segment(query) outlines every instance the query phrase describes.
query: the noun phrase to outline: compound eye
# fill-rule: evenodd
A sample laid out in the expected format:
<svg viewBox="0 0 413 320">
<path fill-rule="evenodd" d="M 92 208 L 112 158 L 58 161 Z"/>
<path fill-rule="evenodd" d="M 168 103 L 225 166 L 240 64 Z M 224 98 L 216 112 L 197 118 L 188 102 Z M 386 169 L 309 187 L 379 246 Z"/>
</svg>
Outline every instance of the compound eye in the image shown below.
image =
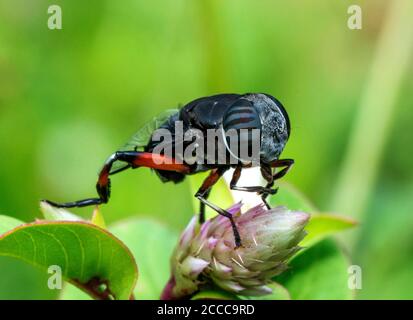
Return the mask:
<svg viewBox="0 0 413 320">
<path fill-rule="evenodd" d="M 276 121 L 275 128 L 276 132 L 278 135 L 282 135 L 283 133 L 287 131 L 286 128 L 286 123 L 285 119 L 281 114 L 277 114 L 276 117 Z"/>
<path fill-rule="evenodd" d="M 227 110 L 224 116 L 223 121 L 223 127 L 225 131 L 232 129 L 236 130 L 245 129 L 261 129 L 261 124 L 259 116 L 257 111 L 251 102 L 245 99 L 239 99 Z"/>
<path fill-rule="evenodd" d="M 243 99 L 238 99 L 226 112 L 223 119 L 223 127 L 226 137 L 225 137 L 227 149 L 232 156 L 244 162 L 249 162 L 254 161 L 259 158 L 260 145 L 261 139 L 261 123 L 259 115 L 256 109 L 250 101 Z"/>
<path fill-rule="evenodd" d="M 276 128 L 278 134 L 282 134 L 286 131 L 289 138 L 290 134 L 290 122 L 289 117 L 287 112 L 281 103 L 281 102 L 276 99 L 272 97 L 271 97 L 282 116 L 278 116 L 277 122 L 278 124 Z"/>
</svg>

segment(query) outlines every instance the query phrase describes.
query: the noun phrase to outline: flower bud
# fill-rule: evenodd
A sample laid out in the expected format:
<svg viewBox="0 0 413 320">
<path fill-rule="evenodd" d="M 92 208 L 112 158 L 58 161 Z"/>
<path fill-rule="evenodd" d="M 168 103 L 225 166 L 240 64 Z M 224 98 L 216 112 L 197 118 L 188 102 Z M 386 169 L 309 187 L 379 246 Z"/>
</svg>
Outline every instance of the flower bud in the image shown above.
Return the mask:
<svg viewBox="0 0 413 320">
<path fill-rule="evenodd" d="M 233 216 L 242 240 L 242 247 L 235 248 L 234 236 L 229 219 L 219 215 L 199 226 L 195 216 L 182 234 L 179 242 L 171 258 L 171 278 L 165 288 L 161 298 L 166 299 L 178 299 L 192 295 L 203 287 L 212 284 L 235 294 L 255 296 L 269 294 L 272 290 L 266 285 L 271 282 L 271 278 L 281 273 L 287 268 L 286 261 L 301 248 L 297 245 L 305 236 L 304 228 L 309 219 L 309 215 L 303 212 L 291 211 L 282 206 L 268 210 L 261 205 L 248 210 L 245 214 L 240 214 L 241 204 L 236 204 L 228 210 Z"/>
</svg>

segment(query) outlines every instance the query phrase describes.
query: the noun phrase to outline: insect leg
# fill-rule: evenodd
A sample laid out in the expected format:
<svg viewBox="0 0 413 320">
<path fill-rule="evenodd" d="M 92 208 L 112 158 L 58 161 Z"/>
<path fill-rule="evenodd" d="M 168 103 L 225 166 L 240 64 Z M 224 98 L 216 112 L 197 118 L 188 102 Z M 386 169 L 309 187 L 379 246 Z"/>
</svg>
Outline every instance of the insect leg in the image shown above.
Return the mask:
<svg viewBox="0 0 413 320">
<path fill-rule="evenodd" d="M 73 202 L 63 203 L 57 203 L 50 201 L 44 200 L 52 206 L 64 208 L 79 207 L 102 204 L 108 202 L 110 195 L 110 182 L 109 175 L 123 171 L 123 169 L 112 172 L 111 171 L 112 166 L 115 161 L 122 161 L 128 164 L 127 168 L 147 167 L 149 168 L 187 173 L 189 173 L 190 169 L 187 165 L 178 163 L 172 158 L 162 155 L 136 151 L 118 151 L 110 156 L 104 165 L 101 171 L 100 170 L 98 181 L 96 185 L 96 188 L 99 198 L 91 198 Z"/>
<path fill-rule="evenodd" d="M 261 171 L 263 176 L 268 182 L 268 183 L 265 188 L 272 188 L 274 184 L 275 181 L 285 176 L 291 168 L 294 163 L 294 159 L 282 159 L 278 160 L 273 161 L 275 162 L 270 163 L 270 166 L 274 168 L 284 167 L 284 168 L 274 174 L 271 179 L 268 176 L 262 169 Z M 263 193 L 262 195 L 262 199 L 263 201 L 266 205 L 268 209 L 270 208 L 266 200 L 268 193 Z"/>
<path fill-rule="evenodd" d="M 226 211 L 212 203 L 205 198 L 206 193 L 210 190 L 213 185 L 214 185 L 227 169 L 223 167 L 215 170 L 208 176 L 198 191 L 194 196 L 202 202 L 205 205 L 216 211 L 219 214 L 229 219 L 232 227 L 235 241 L 236 248 L 241 246 L 241 238 L 233 218 L 232 214 Z"/>
<path fill-rule="evenodd" d="M 204 203 L 200 201 L 200 206 L 199 213 L 200 211 L 199 219 L 199 223 L 202 224 L 205 222 L 205 203 Z M 204 195 L 204 199 L 207 199 L 209 196 L 211 189 L 211 187 Z"/>
<path fill-rule="evenodd" d="M 73 202 L 61 203 L 57 203 L 49 200 L 45 200 L 45 202 L 55 207 L 62 208 L 83 207 L 91 205 L 97 205 L 107 203 L 109 199 L 110 193 L 110 181 L 109 176 L 112 165 L 117 160 L 117 153 L 114 153 L 108 158 L 100 172 L 99 175 L 98 181 L 96 185 L 96 189 L 99 197 L 97 198 L 93 198 L 85 199 Z"/>
<path fill-rule="evenodd" d="M 274 183 L 274 180 L 271 166 L 267 165 L 263 165 L 262 167 L 261 165 L 261 174 L 263 178 L 267 181 L 267 188 L 272 188 Z M 263 194 L 262 195 L 261 197 L 263 202 L 264 203 L 268 210 L 272 208 L 270 206 L 266 199 L 267 195 Z M 278 188 L 277 188 L 273 191 L 276 191 L 272 194 L 276 194 L 278 190 Z"/>
<path fill-rule="evenodd" d="M 238 183 L 241 173 L 242 169 L 239 165 L 235 170 L 233 174 L 233 176 L 230 183 L 230 189 L 232 190 L 250 192 L 256 192 L 259 194 L 275 194 L 277 191 L 277 189 L 271 189 L 270 187 L 256 186 L 247 186 L 243 187 L 235 185 Z M 269 177 L 272 179 L 271 167 L 270 169 L 269 167 L 269 173 L 270 171 Z M 268 209 L 269 207 L 267 203 L 264 198 L 264 202 L 266 205 Z M 263 166 L 260 171 L 263 172 L 264 168 Z"/>
<path fill-rule="evenodd" d="M 283 169 L 278 172 L 273 176 L 273 181 L 277 180 L 281 178 L 290 170 L 294 163 L 294 160 L 292 159 L 279 159 L 281 160 L 276 160 L 270 164 L 271 167 L 276 168 L 284 167 Z"/>
<path fill-rule="evenodd" d="M 198 195 L 197 198 L 198 199 L 206 205 L 217 212 L 219 214 L 229 219 L 232 227 L 234 236 L 235 242 L 236 247 L 240 247 L 242 245 L 240 235 L 233 218 L 232 214 L 226 211 L 219 207 L 202 197 L 203 196 Z"/>
<path fill-rule="evenodd" d="M 221 168 L 215 169 L 210 173 L 210 174 L 205 180 L 197 192 L 195 196 L 201 195 L 205 200 L 207 199 L 210 193 L 212 187 L 219 179 L 227 169 L 228 168 L 222 167 Z M 200 205 L 200 212 L 199 221 L 201 225 L 204 221 L 205 223 L 205 204 L 201 200 Z"/>
</svg>

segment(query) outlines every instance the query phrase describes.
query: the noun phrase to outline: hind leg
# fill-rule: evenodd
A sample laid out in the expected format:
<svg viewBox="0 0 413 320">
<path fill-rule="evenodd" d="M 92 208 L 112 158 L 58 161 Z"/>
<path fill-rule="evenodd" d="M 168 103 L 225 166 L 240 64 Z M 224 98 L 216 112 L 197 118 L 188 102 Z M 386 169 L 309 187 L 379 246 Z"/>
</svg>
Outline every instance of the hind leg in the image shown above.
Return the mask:
<svg viewBox="0 0 413 320">
<path fill-rule="evenodd" d="M 111 173 L 112 164 L 116 161 L 120 161 L 125 162 L 128 166 L 124 169 L 129 168 L 145 167 L 155 169 L 180 172 L 185 174 L 190 172 L 190 169 L 187 165 L 178 163 L 172 158 L 162 155 L 145 152 L 133 151 L 120 151 L 111 155 L 105 163 L 99 174 L 99 177 L 96 186 L 98 197 L 85 199 L 73 202 L 63 203 L 58 203 L 47 200 L 44 201 L 53 206 L 61 208 L 84 207 L 86 206 L 103 204 L 109 202 L 110 192 L 110 182 L 109 175 L 123 171 L 122 169 Z"/>
</svg>

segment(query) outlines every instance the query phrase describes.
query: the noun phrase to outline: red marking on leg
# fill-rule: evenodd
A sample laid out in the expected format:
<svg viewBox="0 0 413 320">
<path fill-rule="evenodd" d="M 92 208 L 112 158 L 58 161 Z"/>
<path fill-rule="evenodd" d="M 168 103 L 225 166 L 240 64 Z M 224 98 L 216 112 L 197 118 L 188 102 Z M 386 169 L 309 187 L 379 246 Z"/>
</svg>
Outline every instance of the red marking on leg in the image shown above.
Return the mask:
<svg viewBox="0 0 413 320">
<path fill-rule="evenodd" d="M 186 165 L 181 163 L 177 163 L 175 159 L 162 155 L 150 153 L 145 152 L 138 155 L 133 161 L 133 166 L 142 166 L 161 170 L 174 171 L 182 173 L 190 173 L 190 168 Z"/>
<path fill-rule="evenodd" d="M 104 187 L 108 185 L 109 181 L 109 173 L 110 169 L 105 165 L 101 171 L 99 175 L 98 184 L 102 187 Z"/>
</svg>

